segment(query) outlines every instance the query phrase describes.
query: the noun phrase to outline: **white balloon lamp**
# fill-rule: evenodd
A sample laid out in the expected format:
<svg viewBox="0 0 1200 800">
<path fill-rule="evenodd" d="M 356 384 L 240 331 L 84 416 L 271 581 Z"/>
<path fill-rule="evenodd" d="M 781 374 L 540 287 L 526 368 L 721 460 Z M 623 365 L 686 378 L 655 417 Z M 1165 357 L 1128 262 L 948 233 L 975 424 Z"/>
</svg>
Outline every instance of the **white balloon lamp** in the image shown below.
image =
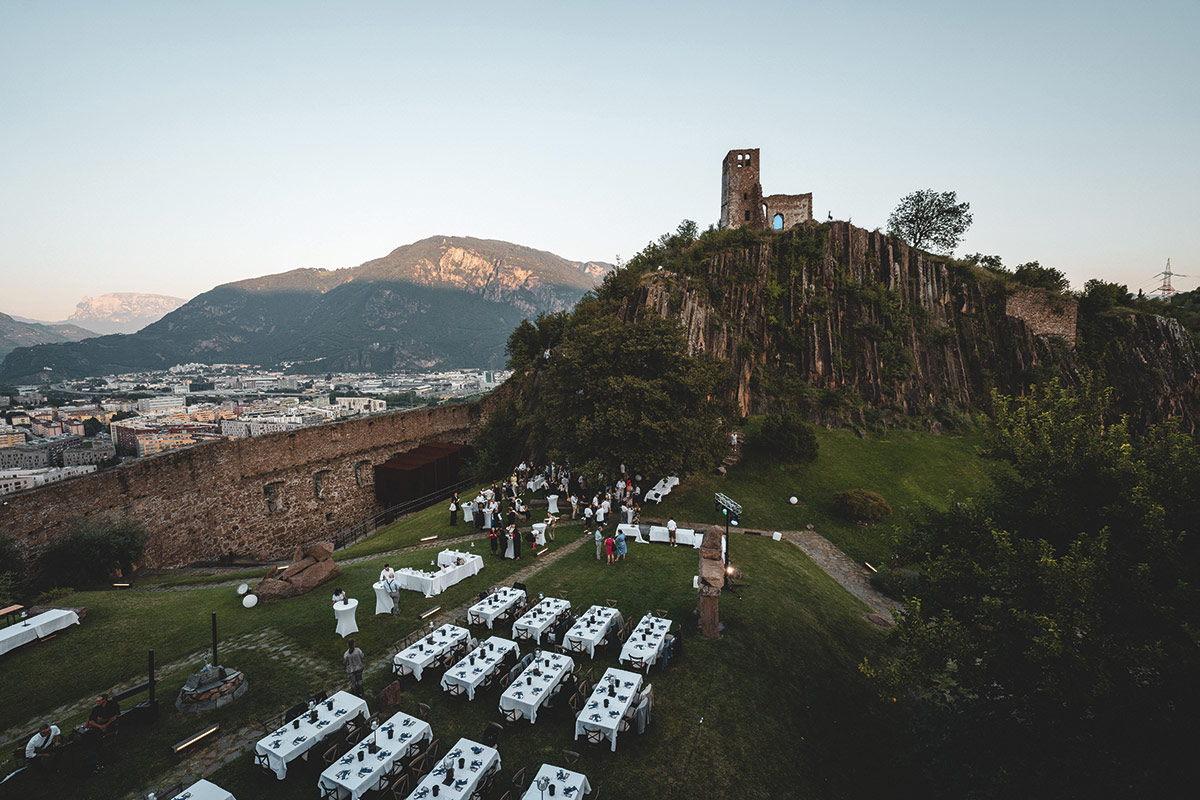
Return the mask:
<svg viewBox="0 0 1200 800">
<path fill-rule="evenodd" d="M 793 505 L 796 505 L 798 502 L 798 497 L 794 496 L 791 496 L 788 502 Z"/>
<path fill-rule="evenodd" d="M 256 606 L 258 602 L 257 596 L 253 594 L 247 594 L 242 598 L 242 603 L 245 608 L 252 608 Z"/>
</svg>

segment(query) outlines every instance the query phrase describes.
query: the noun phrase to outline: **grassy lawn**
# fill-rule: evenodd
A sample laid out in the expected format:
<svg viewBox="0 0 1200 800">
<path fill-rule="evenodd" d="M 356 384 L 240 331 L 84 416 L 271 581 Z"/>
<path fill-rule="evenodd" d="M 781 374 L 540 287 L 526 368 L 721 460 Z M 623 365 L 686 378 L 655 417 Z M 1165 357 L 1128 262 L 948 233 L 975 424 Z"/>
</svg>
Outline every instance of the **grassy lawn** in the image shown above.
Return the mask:
<svg viewBox="0 0 1200 800">
<path fill-rule="evenodd" d="M 648 790 L 661 797 L 859 797 L 885 790 L 892 778 L 885 771 L 860 769 L 859 760 L 891 749 L 892 726 L 886 712 L 856 667 L 887 635 L 861 619 L 865 609 L 790 544 L 752 537 L 737 541 L 737 556 L 749 584 L 742 601 L 729 594 L 721 600 L 725 639 L 709 643 L 694 633 L 696 550 L 631 544 L 631 561 L 611 567 L 597 563 L 589 543 L 528 580 L 533 595 L 565 589 L 576 606 L 615 600 L 623 614 L 634 621 L 650 608 L 664 607 L 684 628 L 684 656 L 666 672 L 652 672 L 655 694 L 653 721 L 645 736 L 625 735 L 616 754 L 572 741 L 573 722 L 566 713 L 541 715 L 537 725 L 520 724 L 505 731 L 500 744 L 506 782 L 518 768 L 561 762 L 564 746 L 585 753 L 578 766 L 609 797 L 644 797 Z M 178 662 L 207 648 L 209 611 L 218 611 L 224 645 L 222 661 L 244 669 L 252 686 L 244 698 L 216 712 L 186 716 L 173 710 L 174 693 L 194 664 L 179 664 L 161 677 L 162 717 L 152 728 L 127 728 L 109 749 L 109 770 L 92 780 L 70 773 L 51 778 L 23 797 L 115 798 L 145 786 L 176 762 L 167 746 L 214 720 L 230 730 L 284 708 L 315 691 L 344 685 L 339 659 L 345 643 L 335 635 L 325 587 L 307 596 L 252 610 L 241 609 L 235 592 L 226 587 L 164 592 L 87 592 L 66 601 L 90 607 L 85 624 L 51 641 L 10 655 L 0 676 L 5 728 L 138 675 L 148 647 L 155 647 L 160 663 Z M 368 656 L 367 690 L 369 699 L 389 680 L 381 667 L 395 641 L 418 624 L 417 614 L 435 602 L 450 608 L 504 578 L 520 565 L 488 559 L 485 571 L 429 602 L 415 593 L 402 593 L 403 615 L 374 617 L 370 585 L 385 559 L 394 564 L 428 564 L 430 550 L 401 557 L 382 557 L 348 567 L 340 583 L 360 600 L 358 641 Z M 429 677 L 421 684 L 406 682 L 408 711 L 420 700 L 433 706 L 429 721 L 443 743 L 480 735 L 488 721 L 498 719 L 497 691 L 485 692 L 472 703 L 447 697 Z M 282 783 L 258 774 L 247 755 L 220 769 L 213 779 L 243 800 L 316 796 L 316 772 L 301 764 Z M 261 634 L 286 643 L 290 654 L 252 645 L 251 637 Z M 616 663 L 616 651 L 596 658 L 596 673 Z M 63 729 L 79 719 L 56 719 Z M 563 531 L 560 544 L 577 535 Z"/>
<path fill-rule="evenodd" d="M 975 450 L 980 440 L 972 434 L 931 434 L 900 430 L 861 439 L 851 431 L 816 429 L 820 455 L 814 463 L 800 467 L 781 464 L 746 446 L 741 460 L 723 477 L 712 474 L 691 476 L 674 489 L 658 507 L 650 503 L 643 511 L 644 517 L 673 517 L 691 522 L 717 522 L 712 501 L 714 492 L 724 492 L 743 506 L 742 525 L 765 530 L 802 529 L 809 524 L 857 560 L 878 564 L 888 557 L 887 536 L 893 529 L 911 524 L 911 516 L 921 502 L 943 507 L 951 489 L 964 495 L 983 487 L 987 479 Z M 837 492 L 857 488 L 879 492 L 895 510 L 891 519 L 870 528 L 845 520 L 834 510 L 832 497 Z M 752 419 L 745 430 L 752 436 L 757 432 L 761 419 Z M 787 499 L 794 495 L 807 505 L 790 506 Z"/>
</svg>

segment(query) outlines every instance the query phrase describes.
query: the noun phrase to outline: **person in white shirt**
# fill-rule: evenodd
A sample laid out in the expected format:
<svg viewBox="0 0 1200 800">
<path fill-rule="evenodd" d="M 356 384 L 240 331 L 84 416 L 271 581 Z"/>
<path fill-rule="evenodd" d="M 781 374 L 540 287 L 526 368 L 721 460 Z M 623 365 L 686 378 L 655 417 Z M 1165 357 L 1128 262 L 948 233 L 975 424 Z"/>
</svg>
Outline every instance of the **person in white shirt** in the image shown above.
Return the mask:
<svg viewBox="0 0 1200 800">
<path fill-rule="evenodd" d="M 47 768 L 55 766 L 61 745 L 61 733 L 58 727 L 44 722 L 37 732 L 28 742 L 25 748 L 25 757 L 33 765 Z"/>
<path fill-rule="evenodd" d="M 572 508 L 571 519 L 574 520 L 578 518 L 579 508 L 579 499 L 576 494 L 572 493 L 569 498 Z"/>
<path fill-rule="evenodd" d="M 400 584 L 393 573 L 383 580 L 383 584 L 386 591 L 390 597 L 393 603 L 393 607 L 391 612 L 394 616 L 399 614 L 399 598 Z"/>
<path fill-rule="evenodd" d="M 677 522 L 672 518 L 667 521 L 667 527 L 669 538 L 669 544 L 673 547 L 677 546 L 676 539 Z"/>
<path fill-rule="evenodd" d="M 386 583 L 387 579 L 394 577 L 394 571 L 389 564 L 385 564 L 380 574 L 379 578 L 380 582 Z"/>
<path fill-rule="evenodd" d="M 347 602 L 347 595 L 340 587 L 334 590 L 332 597 L 332 602 L 334 605 Z"/>
<path fill-rule="evenodd" d="M 592 518 L 594 514 L 593 506 L 589 505 L 584 508 L 583 515 L 584 520 L 585 524 L 589 523 Z"/>
</svg>

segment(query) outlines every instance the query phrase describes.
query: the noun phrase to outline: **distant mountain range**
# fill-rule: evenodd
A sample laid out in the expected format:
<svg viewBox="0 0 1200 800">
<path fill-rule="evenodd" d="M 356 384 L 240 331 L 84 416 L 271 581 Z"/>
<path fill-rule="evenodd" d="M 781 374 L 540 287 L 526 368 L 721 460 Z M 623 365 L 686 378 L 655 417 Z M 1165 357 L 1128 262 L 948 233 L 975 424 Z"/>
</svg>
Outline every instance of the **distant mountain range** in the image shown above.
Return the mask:
<svg viewBox="0 0 1200 800">
<path fill-rule="evenodd" d="M 144 293 L 107 293 L 94 298 L 85 295 L 77 305 L 75 312 L 65 321 L 54 323 L 14 316 L 17 321 L 47 325 L 78 325 L 92 332 L 89 336 L 117 333 L 133 333 L 156 321 L 185 303 L 185 299 L 163 295 Z"/>
<path fill-rule="evenodd" d="M 223 285 L 202 294 L 134 334 L 102 336 L 82 342 L 15 348 L 0 366 L 0 380 L 68 378 L 145 369 L 163 369 L 178 363 L 244 363 L 272 366 L 288 363 L 294 373 L 345 370 L 379 371 L 503 365 L 505 339 L 522 318 L 570 308 L 612 268 L 603 262 L 571 262 L 556 255 L 501 241 L 439 236 L 401 247 L 383 257 L 352 268 L 333 270 L 301 269 Z"/>
<path fill-rule="evenodd" d="M 76 325 L 29 322 L 0 313 L 0 356 L 4 356 L 16 348 L 51 343 L 75 342 L 82 339 L 97 336 L 95 332 L 80 327 Z"/>
</svg>

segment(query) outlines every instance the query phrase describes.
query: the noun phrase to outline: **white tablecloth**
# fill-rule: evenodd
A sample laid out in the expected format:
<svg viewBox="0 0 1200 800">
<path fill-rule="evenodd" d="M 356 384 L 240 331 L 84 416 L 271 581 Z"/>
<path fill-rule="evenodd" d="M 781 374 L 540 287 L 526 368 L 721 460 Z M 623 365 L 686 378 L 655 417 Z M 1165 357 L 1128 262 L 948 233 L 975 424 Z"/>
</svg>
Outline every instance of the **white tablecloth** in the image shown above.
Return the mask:
<svg viewBox="0 0 1200 800">
<path fill-rule="evenodd" d="M 648 502 L 652 500 L 658 504 L 663 497 L 670 493 L 671 489 L 680 482 L 677 477 L 672 476 L 661 480 L 653 487 L 644 494 L 644 500 Z"/>
<path fill-rule="evenodd" d="M 546 542 L 545 532 L 546 528 L 546 523 L 535 523 L 531 526 L 534 536 L 534 540 L 539 547 L 545 546 Z"/>
<path fill-rule="evenodd" d="M 645 660 L 648 664 L 654 665 L 665 646 L 666 637 L 671 624 L 670 620 L 655 617 L 649 614 L 643 617 L 622 647 L 619 659 L 620 663 L 626 663 L 633 657 Z"/>
<path fill-rule="evenodd" d="M 376 582 L 372 585 L 376 596 L 376 602 L 375 615 L 388 614 L 394 609 L 395 605 L 382 582 Z"/>
<path fill-rule="evenodd" d="M 476 574 L 483 568 L 482 556 L 456 553 L 453 560 L 447 554 L 455 551 L 444 551 L 438 555 L 439 563 L 444 556 L 448 560 L 435 572 L 404 568 L 396 570 L 396 577 L 402 589 L 422 592 L 427 597 L 432 597 L 463 580 Z M 462 565 L 453 565 L 458 556 L 466 562 Z"/>
<path fill-rule="evenodd" d="M 507 587 L 502 587 L 494 593 L 472 606 L 468 611 L 468 621 L 472 624 L 486 624 L 489 629 L 493 628 L 496 617 L 506 612 L 516 604 L 524 602 L 526 595 L 524 590 Z"/>
<path fill-rule="evenodd" d="M 544 632 L 560 618 L 570 611 L 570 602 L 559 598 L 544 598 L 513 623 L 514 639 L 518 630 L 527 630 L 532 633 L 534 642 L 540 643 Z"/>
<path fill-rule="evenodd" d="M 16 622 L 0 629 L 0 654 L 6 653 L 23 645 L 75 624 L 80 624 L 77 612 L 65 609 L 52 609 L 20 622 Z"/>
<path fill-rule="evenodd" d="M 256 752 L 266 756 L 272 769 L 280 781 L 286 777 L 288 763 L 305 754 L 323 740 L 346 725 L 348 721 L 361 714 L 365 719 L 368 713 L 366 701 L 344 691 L 339 691 L 329 698 L 333 705 L 332 711 L 328 707 L 328 703 L 321 703 L 316 706 L 318 717 L 316 723 L 310 722 L 309 711 L 298 718 L 298 726 L 292 721 L 260 740 L 255 747 Z"/>
<path fill-rule="evenodd" d="M 526 481 L 527 489 L 534 492 L 539 491 L 547 485 L 545 477 L 541 475 L 538 475 Z"/>
<path fill-rule="evenodd" d="M 447 549 L 439 552 L 437 561 L 439 566 L 444 568 L 457 566 L 457 561 L 461 559 L 466 567 L 470 569 L 469 575 L 475 575 L 484 568 L 484 564 L 482 556 L 464 552 Z"/>
<path fill-rule="evenodd" d="M 642 685 L 643 679 L 641 675 L 621 669 L 609 668 L 595 686 L 592 693 L 577 717 L 575 729 L 575 739 L 583 735 L 586 729 L 600 729 L 611 742 L 611 749 L 615 752 L 620 721 L 637 697 Z M 614 686 L 614 694 L 610 696 L 609 691 L 610 684 Z"/>
<path fill-rule="evenodd" d="M 435 784 L 439 786 L 438 800 L 464 800 L 472 795 L 489 773 L 500 768 L 501 760 L 496 750 L 471 740 L 460 739 L 455 745 L 417 785 L 409 796 L 410 800 L 434 800 L 431 789 Z M 449 787 L 443 784 L 448 766 L 452 766 L 454 781 Z M 459 758 L 464 760 L 461 768 Z"/>
<path fill-rule="evenodd" d="M 556 515 L 560 513 L 559 511 L 558 504 L 559 495 L 555 494 L 547 495 L 548 509 L 548 513 Z"/>
<path fill-rule="evenodd" d="M 463 517 L 463 521 L 469 523 L 474 521 L 475 505 L 472 501 L 468 501 L 461 504 L 461 506 Z"/>
<path fill-rule="evenodd" d="M 543 800 L 550 797 L 547 786 L 547 794 L 543 794 L 538 788 L 538 781 L 544 778 L 549 778 L 555 789 L 553 800 L 578 800 L 582 795 L 590 793 L 592 789 L 586 775 L 548 764 L 543 764 L 531 782 L 521 800 Z"/>
<path fill-rule="evenodd" d="M 341 758 L 325 769 L 318 780 L 318 788 L 337 788 L 339 798 L 358 800 L 364 794 L 377 786 L 394 763 L 407 755 L 411 747 L 418 743 L 432 740 L 432 729 L 428 723 L 399 711 Z M 379 748 L 375 754 L 369 753 L 369 746 L 372 742 Z M 358 759 L 359 751 L 363 751 L 363 760 Z M 390 730 L 393 738 L 387 738 Z"/>
<path fill-rule="evenodd" d="M 629 524 L 617 525 L 617 530 L 625 534 L 627 544 L 634 542 L 645 544 L 649 542 L 643 535 L 640 526 Z"/>
<path fill-rule="evenodd" d="M 578 645 L 582 644 L 591 658 L 595 658 L 595 648 L 604 638 L 606 634 L 613 625 L 621 625 L 623 621 L 618 609 L 601 606 L 592 606 L 587 613 L 582 615 L 564 636 L 563 647 L 572 652 L 577 652 Z"/>
<path fill-rule="evenodd" d="M 349 635 L 359 630 L 356 623 L 355 614 L 358 603 L 357 599 L 351 598 L 343 602 L 334 604 L 333 608 L 337 622 L 336 633 L 344 638 Z"/>
<path fill-rule="evenodd" d="M 444 673 L 441 683 L 443 690 L 448 689 L 450 685 L 459 685 L 466 689 L 468 700 L 473 701 L 477 687 L 491 674 L 499 668 L 506 653 L 510 651 L 519 652 L 517 643 L 500 637 L 492 636 L 471 652 L 458 663 Z"/>
<path fill-rule="evenodd" d="M 230 792 L 206 780 L 202 779 L 170 798 L 162 798 L 159 800 L 236 800 Z"/>
<path fill-rule="evenodd" d="M 541 650 L 539 658 L 535 659 L 510 685 L 502 694 L 499 703 L 500 710 L 520 710 L 525 718 L 534 724 L 538 710 L 565 675 L 574 670 L 574 660 L 566 655 Z"/>
<path fill-rule="evenodd" d="M 394 665 L 405 665 L 412 669 L 414 677 L 418 682 L 422 679 L 423 669 L 434 660 L 463 641 L 470 641 L 470 632 L 465 628 L 449 624 L 445 624 L 396 655 L 393 660 Z"/>
</svg>

